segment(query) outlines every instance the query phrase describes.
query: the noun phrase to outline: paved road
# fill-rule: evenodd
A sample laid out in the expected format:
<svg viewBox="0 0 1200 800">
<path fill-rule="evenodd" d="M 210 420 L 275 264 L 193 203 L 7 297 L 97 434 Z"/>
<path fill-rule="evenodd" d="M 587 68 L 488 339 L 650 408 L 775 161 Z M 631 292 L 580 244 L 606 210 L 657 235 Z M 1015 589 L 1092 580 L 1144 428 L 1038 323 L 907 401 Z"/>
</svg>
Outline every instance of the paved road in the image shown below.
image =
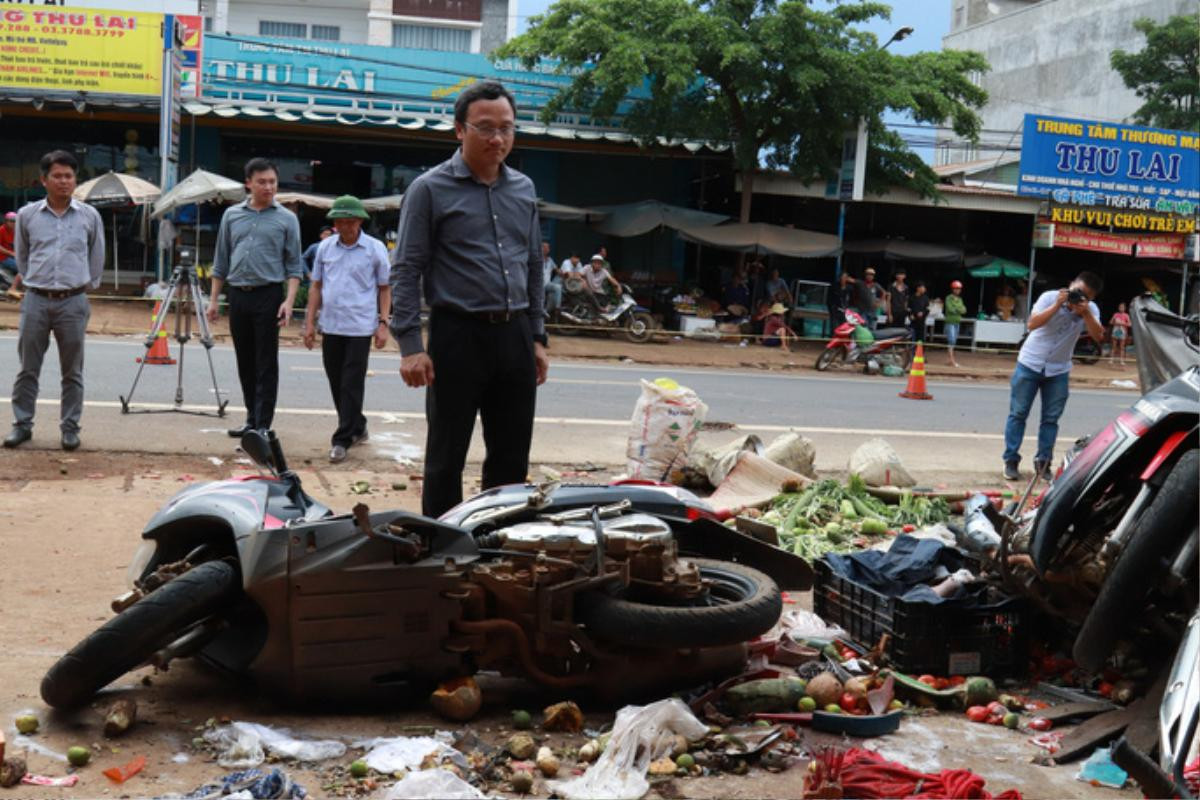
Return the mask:
<svg viewBox="0 0 1200 800">
<path fill-rule="evenodd" d="M 668 374 L 696 390 L 709 406 L 708 420 L 732 423 L 745 430 L 768 434 L 796 427 L 818 441 L 819 465 L 845 466 L 844 446 L 872 435 L 884 435 L 906 455 L 937 460 L 949 453 L 992 459 L 998 457 L 1000 428 L 1008 406 L 1007 385 L 932 382 L 933 402 L 899 400 L 903 379 L 819 376 L 809 372 L 794 375 L 676 368 L 554 363 L 548 384 L 539 392 L 535 460 L 620 462 L 628 419 L 638 394 L 638 380 Z M 220 429 L 241 422 L 242 416 L 232 348 L 220 344 L 211 350 L 219 387 L 231 400 L 225 421 L 173 414 L 121 415 L 118 397 L 128 395 L 143 348 L 139 339 L 93 338 L 88 345 L 85 383 L 88 401 L 84 419 L 84 446 L 117 449 L 228 451 L 229 441 L 220 437 Z M 394 351 L 373 353 L 366 397 L 376 454 L 387 457 L 419 458 L 424 436 L 422 391 L 405 388 L 398 374 L 399 356 Z M 294 449 L 322 450 L 333 426 L 328 391 L 317 350 L 287 349 L 281 352 L 280 412 L 277 427 Z M 1101 427 L 1135 399 L 1131 392 L 1080 390 L 1073 392 L 1059 437 L 1064 443 Z M 214 408 L 214 394 L 203 347 L 194 341 L 187 346 L 183 390 L 185 407 L 201 410 Z M 132 401 L 132 408 L 170 408 L 174 401 L 176 367 L 146 366 Z M 36 445 L 54 436 L 59 377 L 53 345 L 41 381 L 48 407 L 40 410 Z M 6 400 L 16 366 L 15 335 L 0 336 L 0 395 Z M 837 453 L 819 446 L 824 442 L 835 446 Z M 198 430 L 207 436 L 202 440 L 190 435 Z"/>
</svg>

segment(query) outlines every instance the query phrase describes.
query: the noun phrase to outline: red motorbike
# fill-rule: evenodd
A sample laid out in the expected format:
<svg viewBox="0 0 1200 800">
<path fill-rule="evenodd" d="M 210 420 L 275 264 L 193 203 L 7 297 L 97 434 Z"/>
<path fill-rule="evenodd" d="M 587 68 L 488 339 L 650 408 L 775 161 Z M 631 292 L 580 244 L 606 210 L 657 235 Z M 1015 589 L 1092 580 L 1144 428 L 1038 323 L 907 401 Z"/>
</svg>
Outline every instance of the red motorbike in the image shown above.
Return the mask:
<svg viewBox="0 0 1200 800">
<path fill-rule="evenodd" d="M 911 330 L 904 327 L 884 328 L 871 332 L 866 326 L 866 320 L 854 310 L 846 309 L 845 321 L 834 330 L 833 336 L 817 359 L 815 366 L 818 371 L 825 371 L 831 367 L 846 364 L 861 364 L 867 371 L 871 371 L 872 361 L 877 369 L 890 363 L 907 372 L 911 366 L 914 355 Z"/>
</svg>

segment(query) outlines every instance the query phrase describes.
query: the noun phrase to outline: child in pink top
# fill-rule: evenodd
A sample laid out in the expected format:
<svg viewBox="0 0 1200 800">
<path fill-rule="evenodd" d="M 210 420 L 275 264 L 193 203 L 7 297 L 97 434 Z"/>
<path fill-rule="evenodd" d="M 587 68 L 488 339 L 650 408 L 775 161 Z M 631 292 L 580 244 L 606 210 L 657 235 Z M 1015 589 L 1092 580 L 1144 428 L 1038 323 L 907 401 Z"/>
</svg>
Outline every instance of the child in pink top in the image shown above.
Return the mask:
<svg viewBox="0 0 1200 800">
<path fill-rule="evenodd" d="M 1111 334 L 1113 343 L 1113 356 L 1119 358 L 1120 365 L 1125 365 L 1125 358 L 1127 343 L 1131 328 L 1131 320 L 1127 312 L 1125 303 L 1120 303 L 1117 312 L 1113 314 L 1110 323 L 1112 330 Z"/>
</svg>

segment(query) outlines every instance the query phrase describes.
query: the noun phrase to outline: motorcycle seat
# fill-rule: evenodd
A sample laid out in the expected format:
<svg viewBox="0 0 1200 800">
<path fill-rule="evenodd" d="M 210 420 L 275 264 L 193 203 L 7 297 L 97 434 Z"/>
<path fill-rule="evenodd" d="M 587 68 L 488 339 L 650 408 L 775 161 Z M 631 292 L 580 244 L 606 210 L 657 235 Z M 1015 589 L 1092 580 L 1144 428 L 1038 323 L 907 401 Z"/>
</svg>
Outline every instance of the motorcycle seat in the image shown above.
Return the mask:
<svg viewBox="0 0 1200 800">
<path fill-rule="evenodd" d="M 894 328 L 882 328 L 873 332 L 876 340 L 890 339 L 895 338 L 908 338 L 911 334 L 908 328 L 896 327 Z"/>
</svg>

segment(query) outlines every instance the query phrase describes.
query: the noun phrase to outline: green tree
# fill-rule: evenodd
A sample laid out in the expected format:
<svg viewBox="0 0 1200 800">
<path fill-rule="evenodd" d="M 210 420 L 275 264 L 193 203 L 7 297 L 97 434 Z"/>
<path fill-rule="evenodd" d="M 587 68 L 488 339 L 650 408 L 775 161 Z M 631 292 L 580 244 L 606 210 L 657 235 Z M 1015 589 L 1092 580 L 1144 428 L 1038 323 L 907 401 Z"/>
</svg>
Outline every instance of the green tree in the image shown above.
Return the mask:
<svg viewBox="0 0 1200 800">
<path fill-rule="evenodd" d="M 547 121 L 562 111 L 576 111 L 606 122 L 620 116 L 629 132 L 647 143 L 659 136 L 729 142 L 733 161 L 743 178 L 741 219 L 748 222 L 754 174 L 761 163 L 790 170 L 799 180 L 816 181 L 832 178 L 840 168 L 843 135 L 865 118 L 868 128 L 867 186 L 875 191 L 890 185 L 908 186 L 928 196 L 936 193 L 936 175 L 881 119 L 886 112 L 907 112 L 916 122 L 950 124 L 956 134 L 975 141 L 981 122 L 973 110 L 986 102 L 986 93 L 970 79 L 989 68 L 981 54 L 964 51 L 927 52 L 904 57 L 881 48 L 875 36 L 855 27 L 876 17 L 889 18 L 890 7 L 865 0 L 818 8 L 814 0 L 561 0 L 532 20 L 528 30 L 493 53 L 496 58 L 517 57 L 528 67 L 544 59 L 556 61 L 560 72 L 573 75 L 573 81 L 554 96 L 542 114 Z"/>
<path fill-rule="evenodd" d="M 1133 114 L 1133 120 L 1140 124 L 1190 131 L 1200 130 L 1200 18 L 1194 14 L 1173 17 L 1161 25 L 1148 18 L 1138 19 L 1133 26 L 1146 37 L 1145 48 L 1135 53 L 1115 49 L 1110 58 L 1111 66 L 1122 78 L 1125 84 L 1146 102 Z"/>
</svg>

